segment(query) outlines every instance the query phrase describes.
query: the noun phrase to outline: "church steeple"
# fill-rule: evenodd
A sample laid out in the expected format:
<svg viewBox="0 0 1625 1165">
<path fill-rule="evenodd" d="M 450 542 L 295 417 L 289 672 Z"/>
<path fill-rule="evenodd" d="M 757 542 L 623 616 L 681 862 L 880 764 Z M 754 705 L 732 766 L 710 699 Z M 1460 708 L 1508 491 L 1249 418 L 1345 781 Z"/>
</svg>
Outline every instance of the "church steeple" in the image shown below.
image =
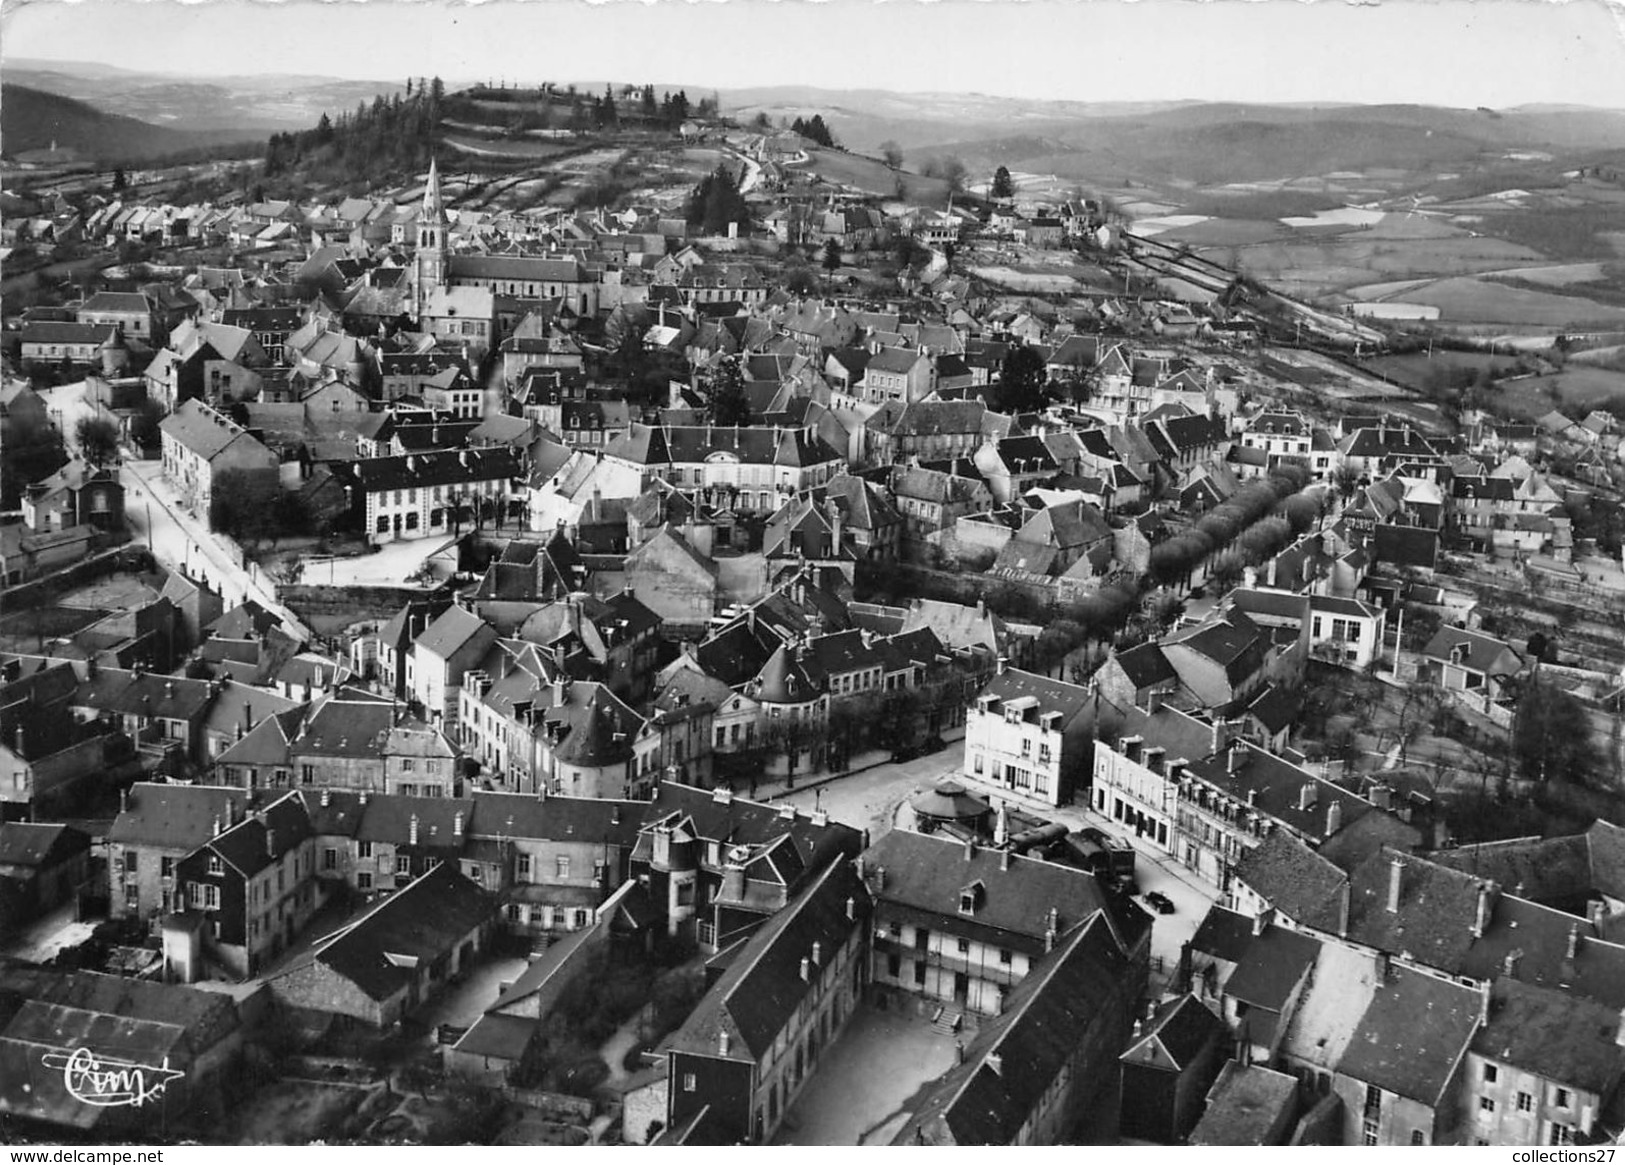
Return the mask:
<svg viewBox="0 0 1625 1165">
<path fill-rule="evenodd" d="M 425 189 L 419 222 L 413 277 L 415 314 L 421 319 L 424 306 L 434 288 L 445 285 L 447 269 L 446 219 L 436 158 L 431 157 L 431 164 Z"/>
</svg>

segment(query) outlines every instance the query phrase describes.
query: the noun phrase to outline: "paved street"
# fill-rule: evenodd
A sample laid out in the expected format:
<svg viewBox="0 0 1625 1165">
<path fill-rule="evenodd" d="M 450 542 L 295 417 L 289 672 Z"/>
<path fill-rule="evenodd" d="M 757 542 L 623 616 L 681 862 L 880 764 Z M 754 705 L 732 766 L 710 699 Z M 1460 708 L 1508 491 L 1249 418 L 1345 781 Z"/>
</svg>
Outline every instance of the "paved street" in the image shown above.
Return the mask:
<svg viewBox="0 0 1625 1165">
<path fill-rule="evenodd" d="M 941 751 L 900 764 L 887 763 L 813 787 L 784 792 L 782 785 L 759 787 L 757 795 L 760 800 L 792 804 L 805 813 L 822 806 L 836 821 L 869 831 L 871 844 L 895 826 L 898 808 L 918 793 L 960 775 L 963 742 L 953 741 Z M 1089 826 L 1128 840 L 1137 850 L 1137 880 L 1142 894 L 1159 890 L 1175 904 L 1174 913 L 1159 915 L 1141 899 L 1141 905 L 1156 916 L 1151 948 L 1169 974 L 1177 966 L 1183 944 L 1190 939 L 1214 902 L 1221 898 L 1221 893 L 1168 855 L 1124 829 L 1122 825 L 1078 804 L 1047 812 L 1043 815 L 1076 831 Z"/>
<path fill-rule="evenodd" d="M 871 844 L 893 828 L 898 807 L 918 793 L 959 775 L 962 753 L 962 743 L 954 740 L 942 750 L 901 763 L 885 763 L 811 788 L 801 787 L 787 793 L 781 783 L 760 785 L 757 794 L 759 800 L 791 804 L 805 813 L 821 807 L 829 812 L 831 819 L 869 832 Z"/>
<path fill-rule="evenodd" d="M 156 559 L 172 567 L 186 566 L 191 574 L 220 592 L 229 608 L 251 598 L 277 615 L 299 636 L 309 639 L 309 631 L 277 601 L 273 584 L 254 563 L 244 564 L 206 529 L 206 521 L 189 513 L 164 475 L 159 461 L 123 462 L 119 473 L 126 490 L 126 514 L 137 539 L 147 543 Z"/>
</svg>

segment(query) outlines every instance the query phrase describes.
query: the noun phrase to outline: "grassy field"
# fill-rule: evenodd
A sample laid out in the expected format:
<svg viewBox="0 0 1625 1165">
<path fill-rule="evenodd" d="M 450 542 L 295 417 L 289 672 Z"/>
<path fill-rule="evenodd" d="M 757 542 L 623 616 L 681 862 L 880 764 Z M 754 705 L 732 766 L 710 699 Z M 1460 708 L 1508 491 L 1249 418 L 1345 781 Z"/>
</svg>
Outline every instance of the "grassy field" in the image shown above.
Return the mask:
<svg viewBox="0 0 1625 1165">
<path fill-rule="evenodd" d="M 946 181 L 901 171 L 893 171 L 877 160 L 833 150 L 809 149 L 809 163 L 796 169 L 811 174 L 817 174 L 826 181 L 855 187 L 873 195 L 889 198 L 895 196 L 899 177 L 905 183 L 908 200 L 939 206 L 946 204 L 948 189 Z"/>
<path fill-rule="evenodd" d="M 1552 409 L 1551 388 L 1555 385 L 1561 402 L 1565 405 L 1575 405 L 1589 409 L 1615 401 L 1625 400 L 1625 373 L 1599 368 L 1571 366 L 1553 376 L 1518 382 L 1521 396 L 1527 395 L 1531 400 L 1532 415 L 1540 415 Z"/>
<path fill-rule="evenodd" d="M 1364 366 L 1421 392 L 1426 388 L 1431 378 L 1440 370 L 1471 369 L 1475 371 L 1486 368 L 1492 369 L 1496 375 L 1507 375 L 1515 369 L 1517 362 L 1512 358 L 1481 353 L 1437 350 L 1431 357 L 1425 353 L 1413 353 L 1378 357 L 1364 361 Z"/>
<path fill-rule="evenodd" d="M 1450 278 L 1405 293 L 1405 301 L 1439 306 L 1444 323 L 1487 323 L 1560 327 L 1587 325 L 1612 325 L 1625 323 L 1625 308 L 1609 306 L 1572 295 L 1561 295 L 1510 286 L 1484 279 Z"/>
<path fill-rule="evenodd" d="M 1279 222 L 1263 220 L 1220 218 L 1212 219 L 1185 227 L 1177 227 L 1161 233 L 1158 238 L 1163 241 L 1188 244 L 1200 248 L 1254 245 L 1287 237 L 1291 231 Z"/>
<path fill-rule="evenodd" d="M 448 135 L 443 140 L 443 144 L 459 152 L 481 157 L 532 160 L 543 160 L 567 152 L 572 148 L 570 144 L 532 139 L 499 140 L 495 139 L 476 139 L 466 136 L 460 137 Z"/>
</svg>

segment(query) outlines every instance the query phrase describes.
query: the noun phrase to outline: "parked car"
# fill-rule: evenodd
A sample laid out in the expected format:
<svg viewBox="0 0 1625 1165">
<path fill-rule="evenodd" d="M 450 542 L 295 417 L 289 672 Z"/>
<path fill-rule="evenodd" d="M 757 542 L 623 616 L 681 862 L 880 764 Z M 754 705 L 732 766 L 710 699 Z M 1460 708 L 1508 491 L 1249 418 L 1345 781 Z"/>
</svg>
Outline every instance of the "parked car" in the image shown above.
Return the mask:
<svg viewBox="0 0 1625 1165">
<path fill-rule="evenodd" d="M 1149 891 L 1144 896 L 1144 900 L 1160 914 L 1170 914 L 1176 911 L 1174 904 L 1166 895 L 1159 891 Z"/>
</svg>

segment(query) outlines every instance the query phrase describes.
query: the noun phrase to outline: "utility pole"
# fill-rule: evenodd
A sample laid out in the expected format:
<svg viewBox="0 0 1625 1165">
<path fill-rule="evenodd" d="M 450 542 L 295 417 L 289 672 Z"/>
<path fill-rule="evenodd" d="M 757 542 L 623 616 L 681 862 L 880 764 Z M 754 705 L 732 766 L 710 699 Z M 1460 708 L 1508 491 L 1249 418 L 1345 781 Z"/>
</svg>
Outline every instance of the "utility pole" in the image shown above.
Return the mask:
<svg viewBox="0 0 1625 1165">
<path fill-rule="evenodd" d="M 1392 669 L 1395 679 L 1399 679 L 1399 659 L 1402 640 L 1404 609 L 1402 603 L 1399 608 Z"/>
</svg>

